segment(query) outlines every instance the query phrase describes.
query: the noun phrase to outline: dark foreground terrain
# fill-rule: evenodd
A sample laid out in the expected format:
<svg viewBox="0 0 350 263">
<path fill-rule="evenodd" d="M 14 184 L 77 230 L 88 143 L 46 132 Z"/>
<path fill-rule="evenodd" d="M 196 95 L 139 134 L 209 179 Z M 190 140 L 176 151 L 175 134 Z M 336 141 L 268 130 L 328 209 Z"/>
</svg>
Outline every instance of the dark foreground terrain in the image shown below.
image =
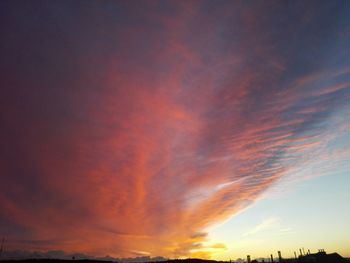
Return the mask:
<svg viewBox="0 0 350 263">
<path fill-rule="evenodd" d="M 325 253 L 314 253 L 316 254 L 311 254 L 300 257 L 296 259 L 294 258 L 284 259 L 280 262 L 291 263 L 293 262 L 298 263 L 350 263 L 350 260 L 343 257 L 336 253 L 327 254 Z M 87 260 L 89 259 L 83 260 L 72 260 L 50 259 L 28 259 L 24 260 L 0 260 L 3 263 L 115 263 L 118 261 Z M 176 259 L 174 260 L 160 261 L 163 263 L 229 263 L 226 261 L 220 261 L 197 259 Z M 259 260 L 254 259 L 249 263 L 266 262 L 272 262 L 267 260 L 257 259 Z M 237 261 L 243 263 L 248 263 L 245 261 Z M 146 262 L 149 263 L 161 263 L 159 262 Z M 236 262 L 234 261 L 228 261 L 231 263 Z M 273 262 L 279 262 L 278 259 Z"/>
</svg>

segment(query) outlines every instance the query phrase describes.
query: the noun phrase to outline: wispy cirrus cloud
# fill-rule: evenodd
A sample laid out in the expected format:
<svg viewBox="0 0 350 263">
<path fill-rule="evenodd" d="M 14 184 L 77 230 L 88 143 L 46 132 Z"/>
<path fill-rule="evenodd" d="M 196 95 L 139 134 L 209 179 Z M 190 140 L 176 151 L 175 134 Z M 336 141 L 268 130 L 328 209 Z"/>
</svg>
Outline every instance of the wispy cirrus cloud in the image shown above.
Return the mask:
<svg viewBox="0 0 350 263">
<path fill-rule="evenodd" d="M 276 217 L 272 217 L 263 221 L 259 224 L 249 231 L 243 234 L 243 236 L 247 236 L 256 234 L 262 231 L 264 231 L 275 227 L 280 224 L 280 218 Z"/>
</svg>

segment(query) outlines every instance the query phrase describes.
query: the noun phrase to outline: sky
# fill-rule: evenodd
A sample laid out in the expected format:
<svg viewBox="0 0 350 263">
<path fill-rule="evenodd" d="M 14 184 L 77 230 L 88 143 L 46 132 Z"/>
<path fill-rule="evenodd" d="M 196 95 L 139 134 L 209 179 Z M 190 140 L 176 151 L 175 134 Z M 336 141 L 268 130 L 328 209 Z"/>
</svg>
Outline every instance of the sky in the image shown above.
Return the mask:
<svg viewBox="0 0 350 263">
<path fill-rule="evenodd" d="M 291 256 L 302 247 L 315 251 L 320 248 L 350 257 L 350 211 L 348 207 L 350 194 L 350 1 L 344 1 L 92 1 L 0 1 L 0 237 L 6 237 L 6 251 L 57 251 L 115 257 L 160 256 L 168 258 L 199 257 L 217 259 L 244 258 L 248 253 L 254 257 L 264 257 L 281 250 L 283 256 Z"/>
</svg>

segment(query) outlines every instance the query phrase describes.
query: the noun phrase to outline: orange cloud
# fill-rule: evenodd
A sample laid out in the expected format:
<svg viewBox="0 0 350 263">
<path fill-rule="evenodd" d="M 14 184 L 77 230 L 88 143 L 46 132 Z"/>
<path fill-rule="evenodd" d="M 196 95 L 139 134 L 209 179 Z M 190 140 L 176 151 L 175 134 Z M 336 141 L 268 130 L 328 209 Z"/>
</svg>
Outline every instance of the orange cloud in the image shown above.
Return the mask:
<svg viewBox="0 0 350 263">
<path fill-rule="evenodd" d="M 202 244 L 209 238 L 205 231 L 209 227 L 230 217 L 253 202 L 273 184 L 308 158 L 315 149 L 324 146 L 324 122 L 346 104 L 349 95 L 347 70 L 313 70 L 307 65 L 294 73 L 295 64 L 301 64 L 297 55 L 284 56 L 285 36 L 277 43 L 274 34 L 281 34 L 282 29 L 265 33 L 276 22 L 258 18 L 260 12 L 270 12 L 267 7 L 248 10 L 238 2 L 235 9 L 229 1 L 220 7 L 193 2 L 187 5 L 176 2 L 156 3 L 148 4 L 120 4 L 95 7 L 87 6 L 64 18 L 51 8 L 43 13 L 60 35 L 58 42 L 46 38 L 51 31 L 30 20 L 34 27 L 40 27 L 28 44 L 28 54 L 13 54 L 16 67 L 7 67 L 2 83 L 6 90 L 6 96 L 2 100 L 4 144 L 1 151 L 0 235 L 7 236 L 9 249 L 45 250 L 60 249 L 65 251 L 122 257 L 145 255 L 173 257 L 211 257 L 211 249 L 225 249 L 225 244 L 215 244 L 208 248 Z M 10 25 L 26 27 L 14 13 Z M 298 35 L 305 25 L 299 23 L 295 29 Z M 11 44 L 21 50 L 21 40 Z M 329 81 L 330 85 L 320 86 L 322 81 Z M 27 56 L 39 59 L 32 62 Z M 42 44 L 36 39 L 47 39 Z M 315 39 L 324 39 L 316 33 Z M 84 21 L 84 29 L 78 26 Z"/>
</svg>

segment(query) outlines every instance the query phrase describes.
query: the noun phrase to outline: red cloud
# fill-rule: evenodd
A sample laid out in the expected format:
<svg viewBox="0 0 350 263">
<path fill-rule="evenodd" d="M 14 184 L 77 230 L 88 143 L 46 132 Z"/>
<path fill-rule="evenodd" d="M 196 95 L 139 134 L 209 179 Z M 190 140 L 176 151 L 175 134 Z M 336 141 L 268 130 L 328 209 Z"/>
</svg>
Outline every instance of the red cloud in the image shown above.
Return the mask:
<svg viewBox="0 0 350 263">
<path fill-rule="evenodd" d="M 50 51 L 43 60 L 52 66 L 39 65 L 40 74 L 22 69 L 14 69 L 4 79 L 8 93 L 0 109 L 8 115 L 4 119 L 5 144 L 2 151 L 0 198 L 1 223 L 0 234 L 8 236 L 10 249 L 51 249 L 126 257 L 139 253 L 164 256 L 185 256 L 200 248 L 207 235 L 204 231 L 210 226 L 230 217 L 251 203 L 280 178 L 297 165 L 297 160 L 321 144 L 322 127 L 317 127 L 335 108 L 328 97 L 339 91 L 348 92 L 346 81 L 337 74 L 327 74 L 327 80 L 338 80 L 337 84 L 328 86 L 317 93 L 319 87 L 307 86 L 319 82 L 323 74 L 297 74 L 284 79 L 285 70 L 293 70 L 293 62 L 283 58 L 281 47 L 273 42 L 274 36 L 264 34 L 270 21 L 256 21 L 258 10 L 250 13 L 242 7 L 242 15 L 214 9 L 211 16 L 205 6 L 171 3 L 174 13 L 164 16 L 157 12 L 158 5 L 145 7 L 148 13 L 137 7 L 128 7 L 130 17 L 125 17 L 121 25 L 110 17 L 92 16 L 91 34 L 99 36 L 96 41 L 88 32 L 65 28 L 60 45 L 50 42 L 46 45 L 61 50 L 64 40 L 72 43 L 77 50 L 60 59 Z M 86 22 L 89 12 L 82 10 L 79 16 Z M 28 44 L 36 55 L 38 42 Z M 224 244 L 216 244 L 212 248 L 225 248 Z M 197 255 L 210 252 L 196 251 Z"/>
</svg>

